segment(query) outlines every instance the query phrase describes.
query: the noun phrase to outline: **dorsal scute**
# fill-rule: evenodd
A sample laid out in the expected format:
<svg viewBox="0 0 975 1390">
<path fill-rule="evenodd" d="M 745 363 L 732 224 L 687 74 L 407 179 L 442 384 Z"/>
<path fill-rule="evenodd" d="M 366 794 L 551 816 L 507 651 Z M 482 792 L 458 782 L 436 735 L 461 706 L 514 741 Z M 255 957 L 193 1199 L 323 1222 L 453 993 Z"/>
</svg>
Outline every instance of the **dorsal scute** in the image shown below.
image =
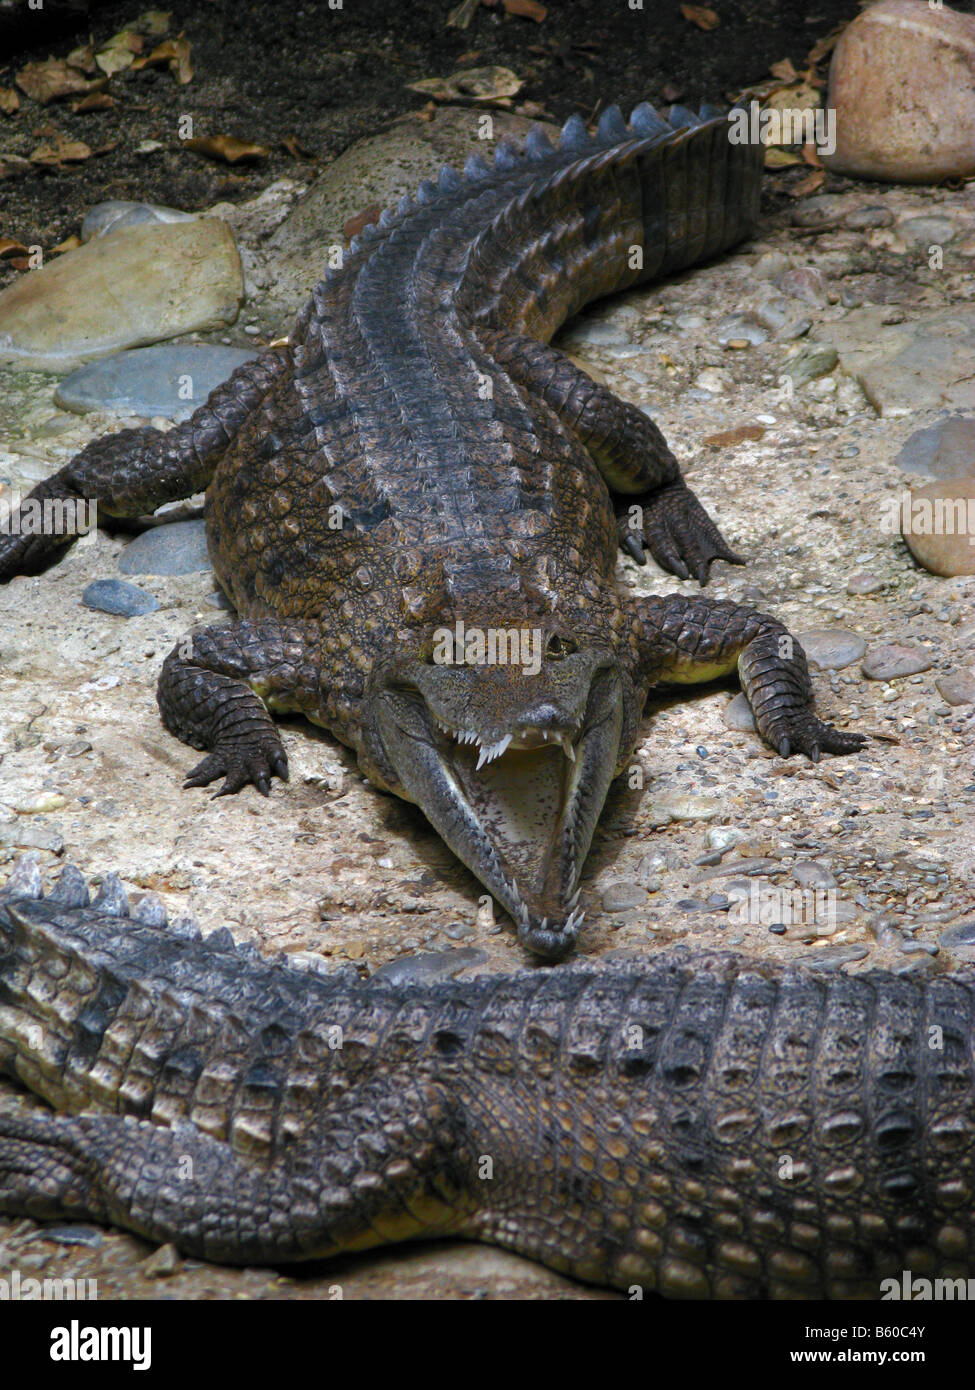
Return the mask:
<svg viewBox="0 0 975 1390">
<path fill-rule="evenodd" d="M 545 159 L 552 155 L 554 149 L 544 129 L 540 126 L 533 126 L 528 133 L 525 140 L 525 152 L 530 159 L 537 160 Z"/>
<path fill-rule="evenodd" d="M 458 191 L 463 186 L 463 179 L 459 172 L 450 165 L 446 164 L 439 169 L 438 180 L 440 191 L 450 193 Z"/>
<path fill-rule="evenodd" d="M 559 148 L 572 153 L 582 153 L 590 149 L 592 142 L 582 118 L 577 114 L 572 114 L 564 124 L 560 133 Z"/>
<path fill-rule="evenodd" d="M 644 102 L 634 108 L 630 117 L 630 125 L 637 136 L 648 137 L 663 135 L 670 130 L 668 123 L 660 113 L 656 111 L 650 103 Z"/>
<path fill-rule="evenodd" d="M 464 173 L 467 178 L 473 180 L 480 180 L 490 177 L 492 171 L 489 165 L 479 153 L 472 153 L 464 163 Z"/>
<path fill-rule="evenodd" d="M 667 117 L 672 128 L 680 129 L 698 126 L 702 123 L 701 118 L 687 107 L 677 104 L 670 107 Z"/>
<path fill-rule="evenodd" d="M 610 105 L 600 116 L 597 127 L 598 138 L 603 141 L 610 140 L 620 144 L 630 138 L 630 134 L 620 108 L 616 105 Z"/>
<path fill-rule="evenodd" d="M 495 151 L 495 168 L 501 170 L 511 170 L 517 168 L 521 162 L 517 149 L 508 139 L 502 139 L 498 144 Z"/>
</svg>

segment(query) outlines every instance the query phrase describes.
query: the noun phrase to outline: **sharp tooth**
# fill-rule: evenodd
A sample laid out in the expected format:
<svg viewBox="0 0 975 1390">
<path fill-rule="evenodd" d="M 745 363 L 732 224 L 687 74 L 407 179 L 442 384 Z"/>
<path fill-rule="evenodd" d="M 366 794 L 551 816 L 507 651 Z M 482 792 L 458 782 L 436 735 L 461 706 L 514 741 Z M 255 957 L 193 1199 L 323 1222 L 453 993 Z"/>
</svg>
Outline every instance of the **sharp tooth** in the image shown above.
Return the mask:
<svg viewBox="0 0 975 1390">
<path fill-rule="evenodd" d="M 569 735 L 564 735 L 562 742 L 562 746 L 566 756 L 571 762 L 575 762 L 575 750 Z"/>
<path fill-rule="evenodd" d="M 479 771 L 490 759 L 489 755 L 490 751 L 487 747 L 481 746 L 478 759 L 476 766 L 476 770 Z"/>
</svg>

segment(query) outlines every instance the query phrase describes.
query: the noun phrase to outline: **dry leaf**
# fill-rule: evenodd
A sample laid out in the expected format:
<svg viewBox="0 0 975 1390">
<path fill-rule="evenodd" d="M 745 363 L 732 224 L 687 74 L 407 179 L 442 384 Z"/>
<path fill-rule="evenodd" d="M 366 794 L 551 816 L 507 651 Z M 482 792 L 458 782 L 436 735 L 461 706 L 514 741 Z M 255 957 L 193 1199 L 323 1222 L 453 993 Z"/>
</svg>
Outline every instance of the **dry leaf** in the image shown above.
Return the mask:
<svg viewBox="0 0 975 1390">
<path fill-rule="evenodd" d="M 0 237 L 0 259 L 29 254 L 29 248 L 18 241 L 5 237 Z"/>
<path fill-rule="evenodd" d="M 815 143 L 811 142 L 807 142 L 803 145 L 801 153 L 804 162 L 814 168 L 819 169 L 823 167 L 820 159 L 818 153 Z"/>
<path fill-rule="evenodd" d="M 93 48 L 89 45 L 83 45 L 74 49 L 67 57 L 65 61 L 71 67 L 87 73 L 92 73 L 96 71 Z"/>
<path fill-rule="evenodd" d="M 365 226 L 377 223 L 383 208 L 378 204 L 373 204 L 348 220 L 343 227 L 343 235 L 349 240 L 361 233 Z"/>
<path fill-rule="evenodd" d="M 95 55 L 95 63 L 106 75 L 110 76 L 131 66 L 136 56 L 142 52 L 143 41 L 140 35 L 130 30 L 124 30 L 112 36 Z"/>
<path fill-rule="evenodd" d="M 262 145 L 245 142 L 231 136 L 219 135 L 211 137 L 203 137 L 188 139 L 182 142 L 186 148 L 205 157 L 233 164 L 252 161 L 265 157 L 270 154 L 270 150 Z"/>
<path fill-rule="evenodd" d="M 80 237 L 73 234 L 53 247 L 46 253 L 49 256 L 59 255 L 71 250 L 76 249 L 82 245 Z"/>
<path fill-rule="evenodd" d="M 172 13 L 156 10 L 150 10 L 143 13 L 134 23 L 132 27 L 139 33 L 152 37 L 159 37 L 167 33 L 171 23 Z"/>
<path fill-rule="evenodd" d="M 100 79 L 97 84 L 93 84 L 74 68 L 62 60 L 48 59 L 43 62 L 29 63 L 16 74 L 16 83 L 27 96 L 43 104 L 66 96 L 75 95 L 92 90 L 93 86 L 103 84 L 104 79 Z"/>
<path fill-rule="evenodd" d="M 52 167 L 59 167 L 65 163 L 81 162 L 89 158 L 93 151 L 84 141 L 70 140 L 57 133 L 53 143 L 40 145 L 29 156 L 31 163 Z"/>
<path fill-rule="evenodd" d="M 703 442 L 708 445 L 721 448 L 735 446 L 748 441 L 756 441 L 764 437 L 765 427 L 758 425 L 745 425 L 705 437 Z"/>
<path fill-rule="evenodd" d="M 408 89 L 438 101 L 471 103 L 496 101 L 516 95 L 525 83 L 509 69 L 498 65 L 455 72 L 445 78 L 425 79 L 408 85 Z"/>
<path fill-rule="evenodd" d="M 769 71 L 776 77 L 787 83 L 798 81 L 799 75 L 796 70 L 790 59 L 787 57 L 779 61 L 770 65 Z"/>
<path fill-rule="evenodd" d="M 798 198 L 808 196 L 818 190 L 824 181 L 825 177 L 825 170 L 821 168 L 812 171 L 803 179 L 785 189 L 786 193 L 793 198 Z"/>
<path fill-rule="evenodd" d="M 685 19 L 694 24 L 702 30 L 711 30 L 718 26 L 720 22 L 718 15 L 712 10 L 704 6 L 685 4 L 680 4 L 681 12 Z"/>
<path fill-rule="evenodd" d="M 845 21 L 833 29 L 825 36 L 814 44 L 807 56 L 807 60 L 812 66 L 816 66 L 822 59 L 830 53 L 835 46 L 840 36 L 850 21 Z"/>
<path fill-rule="evenodd" d="M 147 56 L 136 59 L 132 66 L 134 70 L 141 70 L 144 66 L 168 65 L 176 80 L 181 85 L 186 85 L 192 80 L 193 72 L 190 59 L 190 45 L 182 33 L 174 40 L 166 40 L 154 48 Z"/>
<path fill-rule="evenodd" d="M 503 0 L 503 5 L 506 13 L 531 19 L 538 23 L 542 23 L 547 15 L 547 8 L 536 0 Z"/>
<path fill-rule="evenodd" d="M 93 92 L 73 102 L 71 108 L 74 113 L 82 113 L 95 110 L 104 110 L 113 107 L 116 103 L 114 98 L 106 92 Z"/>
<path fill-rule="evenodd" d="M 301 146 L 295 134 L 283 138 L 280 143 L 289 155 L 300 161 L 318 162 L 318 156 Z"/>
<path fill-rule="evenodd" d="M 467 28 L 482 0 L 461 0 L 454 10 L 449 12 L 446 22 L 447 27 Z"/>
<path fill-rule="evenodd" d="M 19 98 L 15 90 L 11 88 L 0 87 L 0 113 L 7 115 L 12 115 L 19 109 Z"/>
<path fill-rule="evenodd" d="M 801 155 L 780 147 L 769 145 L 765 149 L 764 167 L 772 169 L 788 167 L 803 163 Z"/>
</svg>

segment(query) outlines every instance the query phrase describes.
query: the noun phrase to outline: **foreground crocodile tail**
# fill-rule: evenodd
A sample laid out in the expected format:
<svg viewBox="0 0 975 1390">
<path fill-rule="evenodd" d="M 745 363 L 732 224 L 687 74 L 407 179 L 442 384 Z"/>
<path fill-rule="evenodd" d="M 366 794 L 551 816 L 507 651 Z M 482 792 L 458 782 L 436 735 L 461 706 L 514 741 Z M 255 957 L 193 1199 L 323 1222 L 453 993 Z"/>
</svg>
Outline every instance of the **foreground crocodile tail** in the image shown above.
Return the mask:
<svg viewBox="0 0 975 1390">
<path fill-rule="evenodd" d="M 0 1107 L 0 1211 L 42 1219 L 87 1218 L 125 1228 L 212 1261 L 247 1264 L 306 1260 L 414 1237 L 465 1236 L 497 1243 L 588 1282 L 684 1297 L 878 1297 L 881 1280 L 911 1269 L 951 1279 L 975 1273 L 975 1094 L 972 1054 L 975 977 L 968 973 L 921 981 L 876 973 L 826 976 L 753 964 L 731 954 L 671 954 L 598 968 L 583 965 L 406 987 L 269 963 L 221 930 L 205 940 L 187 920 L 167 924 L 158 899 L 144 898 L 131 916 L 119 883 L 109 875 L 92 906 L 79 871 L 69 866 L 45 899 L 36 863 L 25 857 L 0 895 L 0 1069 L 67 1114 L 51 1115 L 19 1098 Z"/>
</svg>

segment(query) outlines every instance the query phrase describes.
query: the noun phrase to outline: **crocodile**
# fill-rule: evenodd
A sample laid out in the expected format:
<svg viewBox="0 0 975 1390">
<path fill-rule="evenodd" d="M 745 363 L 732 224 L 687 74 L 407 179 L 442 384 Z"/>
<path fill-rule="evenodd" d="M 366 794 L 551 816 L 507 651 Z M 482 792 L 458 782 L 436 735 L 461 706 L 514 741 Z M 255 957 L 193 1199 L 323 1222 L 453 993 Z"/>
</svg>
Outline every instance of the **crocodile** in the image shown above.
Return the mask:
<svg viewBox="0 0 975 1390">
<path fill-rule="evenodd" d="M 0 1071 L 22 1088 L 0 1105 L 0 1210 L 20 1217 L 109 1223 L 212 1262 L 289 1265 L 405 1240 L 451 1237 L 491 1242 L 593 1285 L 686 1298 L 875 1297 L 906 1269 L 953 1280 L 975 1272 L 975 972 L 922 978 L 871 971 L 851 976 L 678 948 L 644 958 L 407 984 L 268 960 L 221 928 L 205 938 L 189 918 L 168 921 L 159 897 L 147 893 L 131 910 L 119 880 L 106 874 L 93 902 L 82 874 L 69 864 L 45 898 L 35 855 L 22 857 L 0 895 Z M 22 1095 L 25 1086 L 60 1114 Z"/>
<path fill-rule="evenodd" d="M 626 120 L 610 106 L 591 135 L 577 115 L 568 120 L 555 147 L 537 125 L 519 148 L 501 141 L 491 164 L 474 154 L 461 173 L 447 165 L 352 241 L 348 256 L 317 285 L 286 342 L 240 368 L 183 424 L 165 433 L 148 426 L 96 439 L 30 495 L 37 504 L 86 500 L 110 516 L 137 516 L 205 489 L 208 553 L 239 618 L 187 636 L 165 659 L 157 687 L 162 720 L 173 735 L 208 754 L 187 776 L 190 788 L 223 780 L 217 796 L 287 777 L 287 756 L 271 714 L 298 711 L 353 748 L 369 782 L 414 803 L 513 919 L 524 947 L 552 961 L 568 955 L 582 926 L 579 879 L 609 787 L 632 757 L 649 688 L 739 674 L 760 734 L 780 755 L 852 752 L 865 741 L 816 717 L 805 653 L 781 623 L 746 606 L 687 594 L 634 598 L 620 592 L 615 575 L 619 551 L 705 585 L 713 561 L 741 563 L 686 482 L 659 429 L 641 409 L 612 395 L 548 342 L 557 328 L 587 303 L 714 256 L 747 237 L 758 215 L 764 147 L 733 141 L 726 112 L 671 107 L 666 118 L 644 102 Z M 0 537 L 0 580 L 44 566 L 68 537 L 25 529 Z"/>
</svg>

